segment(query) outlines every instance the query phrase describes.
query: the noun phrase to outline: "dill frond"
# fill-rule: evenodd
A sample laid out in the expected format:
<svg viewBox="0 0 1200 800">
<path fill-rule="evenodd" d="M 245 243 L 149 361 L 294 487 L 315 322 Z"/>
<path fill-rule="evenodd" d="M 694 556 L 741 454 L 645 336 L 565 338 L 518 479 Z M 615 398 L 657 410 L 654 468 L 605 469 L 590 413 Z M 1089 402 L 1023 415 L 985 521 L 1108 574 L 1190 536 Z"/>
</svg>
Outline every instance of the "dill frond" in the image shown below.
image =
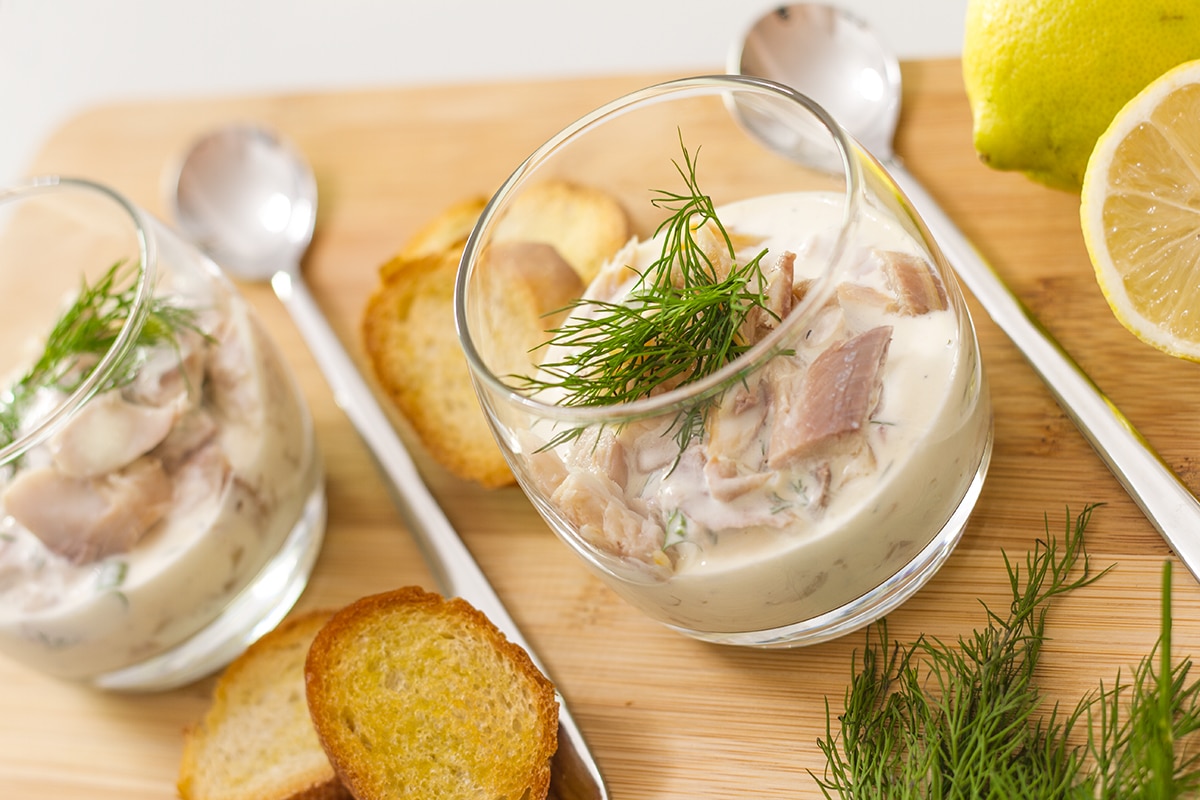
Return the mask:
<svg viewBox="0 0 1200 800">
<path fill-rule="evenodd" d="M 39 389 L 52 388 L 67 393 L 74 391 L 87 379 L 102 356 L 112 347 L 131 314 L 135 305 L 137 267 L 124 262 L 116 262 L 91 286 L 84 280 L 75 299 L 55 323 L 47 337 L 42 353 L 26 372 L 0 396 L 0 448 L 14 441 L 27 405 Z M 151 301 L 135 346 L 150 347 L 165 344 L 177 348 L 177 334 L 184 329 L 197 330 L 194 310 L 173 306 L 168 300 L 154 296 Z M 137 366 L 136 360 L 128 358 L 99 390 L 103 391 L 124 385 L 133 379 Z"/>
<path fill-rule="evenodd" d="M 739 331 L 748 314 L 755 308 L 767 308 L 761 262 L 764 252 L 738 266 L 733 241 L 718 218 L 712 199 L 701 191 L 697 178 L 697 152 L 690 154 L 680 136 L 683 163 L 673 162 L 685 185 L 685 193 L 656 191 L 651 204 L 672 212 L 654 233 L 662 238 L 661 254 L 637 279 L 633 288 L 621 303 L 580 298 L 568 308 L 574 312 L 563 325 L 550 331 L 551 337 L 543 346 L 561 348 L 563 358 L 542 364 L 538 376 L 519 376 L 523 389 L 535 391 L 556 390 L 563 394 L 563 404 L 571 406 L 624 404 L 706 378 L 746 352 L 751 345 L 741 340 Z M 704 418 L 711 404 L 701 404 L 680 414 L 672 427 L 681 450 L 702 433 Z M 734 265 L 723 278 L 696 238 L 696 230 L 711 223 Z M 567 431 L 554 441 L 574 438 L 579 432 Z"/>
</svg>

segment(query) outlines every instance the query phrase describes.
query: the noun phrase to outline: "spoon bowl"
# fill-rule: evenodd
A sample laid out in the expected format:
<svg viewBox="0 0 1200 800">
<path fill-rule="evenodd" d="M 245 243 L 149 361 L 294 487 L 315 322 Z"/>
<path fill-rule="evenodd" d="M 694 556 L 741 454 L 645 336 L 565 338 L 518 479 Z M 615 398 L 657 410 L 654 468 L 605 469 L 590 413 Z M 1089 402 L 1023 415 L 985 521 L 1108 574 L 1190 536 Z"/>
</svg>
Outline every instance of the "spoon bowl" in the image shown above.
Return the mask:
<svg viewBox="0 0 1200 800">
<path fill-rule="evenodd" d="M 774 79 L 804 93 L 821 105 L 878 158 L 891 158 L 892 141 L 900 110 L 901 74 L 898 60 L 881 43 L 871 28 L 856 16 L 831 6 L 801 4 L 780 7 L 760 17 L 731 51 L 729 72 Z"/>
<path fill-rule="evenodd" d="M 1194 577 L 1200 577 L 1200 503 L 1124 415 L 1023 304 L 893 152 L 892 141 L 899 114 L 901 94 L 900 71 L 894 57 L 863 21 L 834 6 L 799 2 L 772 10 L 749 28 L 742 41 L 732 47 L 727 70 L 774 81 L 794 88 L 826 108 L 887 170 L 915 208 L 956 273 L 993 320 L 1017 346 L 1074 423 Z M 781 142 L 780 131 L 772 129 L 755 130 L 755 117 L 741 114 L 742 122 L 769 145 Z"/>
<path fill-rule="evenodd" d="M 314 232 L 317 190 L 312 171 L 299 152 L 272 132 L 255 126 L 233 126 L 200 138 L 181 161 L 169 202 L 180 228 L 234 277 L 269 282 L 292 317 L 332 389 L 335 398 L 394 485 L 396 497 L 444 595 L 461 597 L 483 613 L 546 672 L 418 473 L 414 461 L 301 278 L 300 263 Z M 552 768 L 551 793 L 558 800 L 606 800 L 608 793 L 598 769 L 571 714 L 560 696 L 558 747 Z"/>
<path fill-rule="evenodd" d="M 262 127 L 236 126 L 218 130 L 197 140 L 181 164 L 171 198 L 174 216 L 183 232 L 196 242 L 230 273 L 246 280 L 266 280 L 279 270 L 298 265 L 314 234 L 318 193 L 314 174 L 303 157 L 290 145 Z"/>
</svg>

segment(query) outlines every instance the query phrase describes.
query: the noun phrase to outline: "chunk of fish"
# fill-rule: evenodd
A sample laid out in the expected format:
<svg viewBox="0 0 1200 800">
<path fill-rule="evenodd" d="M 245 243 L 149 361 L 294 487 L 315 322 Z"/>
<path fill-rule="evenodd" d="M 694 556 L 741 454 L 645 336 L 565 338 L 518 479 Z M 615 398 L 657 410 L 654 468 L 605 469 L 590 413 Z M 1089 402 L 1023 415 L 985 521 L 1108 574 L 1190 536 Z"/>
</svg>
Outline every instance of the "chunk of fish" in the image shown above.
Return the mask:
<svg viewBox="0 0 1200 800">
<path fill-rule="evenodd" d="M 882 386 L 882 369 L 893 332 L 891 326 L 878 326 L 834 345 L 821 353 L 804 373 L 794 372 L 783 375 L 784 384 L 778 387 L 780 406 L 773 420 L 768 451 L 768 465 L 775 470 L 802 458 L 827 456 L 856 443 L 852 441 L 863 431 L 873 410 L 877 407 Z"/>
<path fill-rule="evenodd" d="M 770 478 L 770 474 L 762 471 L 764 462 L 761 433 L 766 423 L 769 407 L 767 400 L 767 382 L 755 379 L 752 384 L 737 384 L 728 389 L 718 405 L 709 412 L 706 421 L 707 436 L 704 450 L 705 460 L 703 471 L 709 491 L 714 498 L 724 502 L 730 501 L 760 487 Z"/>
<path fill-rule="evenodd" d="M 120 470 L 98 478 L 81 478 L 65 474 L 52 467 L 39 467 L 20 472 L 6 488 L 2 497 L 4 508 L 17 522 L 38 537 L 49 550 L 76 564 L 84 564 L 131 549 L 166 513 L 173 497 L 173 484 L 156 458 L 142 457 Z"/>
<path fill-rule="evenodd" d="M 876 254 L 882 260 L 884 273 L 889 285 L 896 298 L 896 309 L 899 314 L 907 316 L 918 316 L 948 308 L 948 301 L 944 286 L 925 260 L 909 253 L 893 251 L 880 251 Z"/>
<path fill-rule="evenodd" d="M 161 460 L 167 472 L 173 474 L 193 453 L 213 440 L 218 432 L 218 425 L 213 416 L 201 407 L 196 407 L 179 416 L 173 428 L 151 453 Z"/>
<path fill-rule="evenodd" d="M 725 280 L 732 270 L 734 262 L 725 239 L 720 234 L 716 226 L 711 220 L 693 229 L 693 239 L 704 261 L 711 271 L 707 277 L 713 282 L 719 282 Z M 685 283 L 680 265 L 681 259 L 676 257 L 672 263 L 671 282 L 673 286 L 682 287 Z"/>
<path fill-rule="evenodd" d="M 572 470 L 564 479 L 552 495 L 552 503 L 579 531 L 582 536 L 601 550 L 623 558 L 655 564 L 663 560 L 662 550 L 665 537 L 662 527 L 629 508 L 620 487 L 605 476 L 585 470 Z"/>
<path fill-rule="evenodd" d="M 176 347 L 160 347 L 149 352 L 146 362 L 142 365 L 130 386 L 123 391 L 128 400 L 140 404 L 154 406 L 164 406 L 172 404 L 194 404 L 199 402 L 204 376 L 206 357 L 206 338 L 202 333 L 188 329 L 178 331 Z"/>
<path fill-rule="evenodd" d="M 612 426 L 602 426 L 596 432 L 594 438 L 588 437 L 591 441 L 581 441 L 579 446 L 573 451 L 572 466 L 597 470 L 614 482 L 623 492 L 626 488 L 629 476 L 629 470 L 624 443 Z"/>
<path fill-rule="evenodd" d="M 777 260 L 774 266 L 764 273 L 765 285 L 765 303 L 750 310 L 743 323 L 739 332 L 743 341 L 748 344 L 757 343 L 778 327 L 781 322 L 791 311 L 795 300 L 794 267 L 796 256 L 794 252 L 785 251 Z"/>
<path fill-rule="evenodd" d="M 54 464 L 63 475 L 78 478 L 91 478 L 103 475 L 124 467 L 151 450 L 166 438 L 174 425 L 178 412 L 175 406 L 149 406 L 128 402 L 117 389 L 94 396 L 50 441 Z"/>
<path fill-rule="evenodd" d="M 717 405 L 709 413 L 706 419 L 707 436 L 706 453 L 710 460 L 721 458 L 744 462 L 757 468 L 762 462 L 762 452 L 760 432 L 766 420 L 769 408 L 768 395 L 769 385 L 766 381 L 755 379 L 748 383 L 735 384 L 726 391 Z"/>
<path fill-rule="evenodd" d="M 730 502 L 750 492 L 761 488 L 772 476 L 770 472 L 748 470 L 743 463 L 721 456 L 707 460 L 704 469 L 704 473 L 709 492 L 714 499 L 723 502 Z"/>
<path fill-rule="evenodd" d="M 199 510 L 207 506 L 215 514 L 224 498 L 226 485 L 233 479 L 233 468 L 218 440 L 214 436 L 189 451 L 179 462 L 170 468 L 171 476 L 174 482 L 173 502 L 176 508 L 171 513 L 196 517 L 204 513 Z"/>
<path fill-rule="evenodd" d="M 778 477 L 777 472 L 742 473 L 723 479 L 718 474 L 714 485 L 713 474 L 725 470 L 731 472 L 730 465 L 705 461 L 699 447 L 690 447 L 681 454 L 676 470 L 663 478 L 659 495 L 664 516 L 684 524 L 691 532 L 688 538 L 694 539 L 706 532 L 755 528 L 783 528 L 792 518 L 791 513 L 779 509 L 772 503 L 742 502 L 750 492 L 744 484 L 757 484 L 757 488 L 774 494 L 773 483 Z M 709 491 L 694 491 L 699 480 L 705 481 Z"/>
</svg>

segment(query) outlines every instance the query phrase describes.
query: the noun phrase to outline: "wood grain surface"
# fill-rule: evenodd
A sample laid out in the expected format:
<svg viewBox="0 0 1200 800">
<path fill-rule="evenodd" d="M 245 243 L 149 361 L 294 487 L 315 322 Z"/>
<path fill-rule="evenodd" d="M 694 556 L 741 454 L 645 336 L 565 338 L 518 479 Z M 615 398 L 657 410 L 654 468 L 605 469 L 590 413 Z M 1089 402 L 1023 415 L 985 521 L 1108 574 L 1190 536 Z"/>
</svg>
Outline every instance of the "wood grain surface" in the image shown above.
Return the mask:
<svg viewBox="0 0 1200 800">
<path fill-rule="evenodd" d="M 815 740 L 825 732 L 825 699 L 838 711 L 862 633 L 810 648 L 768 652 L 715 646 L 682 638 L 640 616 L 591 576 L 553 536 L 517 489 L 486 491 L 454 480 L 417 451 L 414 455 L 433 490 L 570 703 L 616 798 L 819 798 L 809 771 L 824 768 Z M 81 175 L 108 183 L 161 215 L 163 175 L 192 138 L 218 123 L 249 119 L 276 126 L 314 162 L 321 194 L 318 233 L 305 265 L 314 293 L 350 351 L 361 360 L 357 321 L 379 266 L 435 211 L 470 194 L 490 194 L 525 155 L 562 126 L 601 103 L 670 75 L 628 75 L 601 79 L 397 89 L 326 95 L 175 100 L 100 107 L 71 120 L 46 142 L 31 172 Z M 889 618 L 893 633 L 909 639 L 921 632 L 951 638 L 984 622 L 978 599 L 1001 605 L 1008 595 L 1001 551 L 1022 556 L 1049 524 L 1058 530 L 1087 503 L 1100 503 L 1087 537 L 1096 564 L 1116 569 L 1055 607 L 1040 675 L 1049 699 L 1070 702 L 1138 662 L 1157 637 L 1160 568 L 1169 551 L 1012 346 L 972 301 L 995 408 L 995 448 L 990 474 L 963 541 L 938 576 Z M 1158 354 L 1118 326 L 1098 292 L 1077 225 L 1078 198 L 981 167 L 971 147 L 971 122 L 957 60 L 904 63 L 905 98 L 897 149 L 910 168 L 1057 337 L 1193 489 L 1200 488 L 1196 424 L 1200 367 Z M 201 717 L 213 679 L 157 695 L 106 694 L 49 680 L 0 659 L 0 797 L 135 800 L 174 797 L 183 728 Z M 339 410 L 290 321 L 264 286 L 244 287 L 288 357 L 312 406 L 327 467 L 330 516 L 326 544 L 301 607 L 340 605 L 369 592 L 432 581 L 363 444 Z M 1190 575 L 1176 566 L 1175 640 L 1179 653 L 1200 655 L 1200 590 Z"/>
</svg>

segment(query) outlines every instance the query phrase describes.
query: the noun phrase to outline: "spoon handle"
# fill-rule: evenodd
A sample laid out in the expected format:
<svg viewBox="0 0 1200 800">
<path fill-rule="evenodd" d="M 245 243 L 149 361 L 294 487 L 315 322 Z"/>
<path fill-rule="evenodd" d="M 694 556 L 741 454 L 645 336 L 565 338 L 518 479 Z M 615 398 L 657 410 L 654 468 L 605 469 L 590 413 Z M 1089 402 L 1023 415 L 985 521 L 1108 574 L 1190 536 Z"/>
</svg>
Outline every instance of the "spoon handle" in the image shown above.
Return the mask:
<svg viewBox="0 0 1200 800">
<path fill-rule="evenodd" d="M 347 415 L 390 480 L 396 501 L 417 541 L 437 582 L 447 596 L 460 596 L 485 614 L 510 640 L 523 647 L 540 669 L 545 669 L 420 476 L 409 453 L 299 275 L 285 270 L 275 273 L 270 282 L 276 294 L 291 315 L 332 390 L 336 403 Z M 553 787 L 561 800 L 608 800 L 607 788 L 562 697 L 559 693 L 559 749 Z"/>
<path fill-rule="evenodd" d="M 1008 335 L 1049 388 L 1057 401 L 1192 575 L 1200 580 L 1200 502 L 1121 412 L 1008 287 L 918 181 L 895 158 L 884 164 L 926 224 L 958 275 L 996 324 Z"/>
</svg>

